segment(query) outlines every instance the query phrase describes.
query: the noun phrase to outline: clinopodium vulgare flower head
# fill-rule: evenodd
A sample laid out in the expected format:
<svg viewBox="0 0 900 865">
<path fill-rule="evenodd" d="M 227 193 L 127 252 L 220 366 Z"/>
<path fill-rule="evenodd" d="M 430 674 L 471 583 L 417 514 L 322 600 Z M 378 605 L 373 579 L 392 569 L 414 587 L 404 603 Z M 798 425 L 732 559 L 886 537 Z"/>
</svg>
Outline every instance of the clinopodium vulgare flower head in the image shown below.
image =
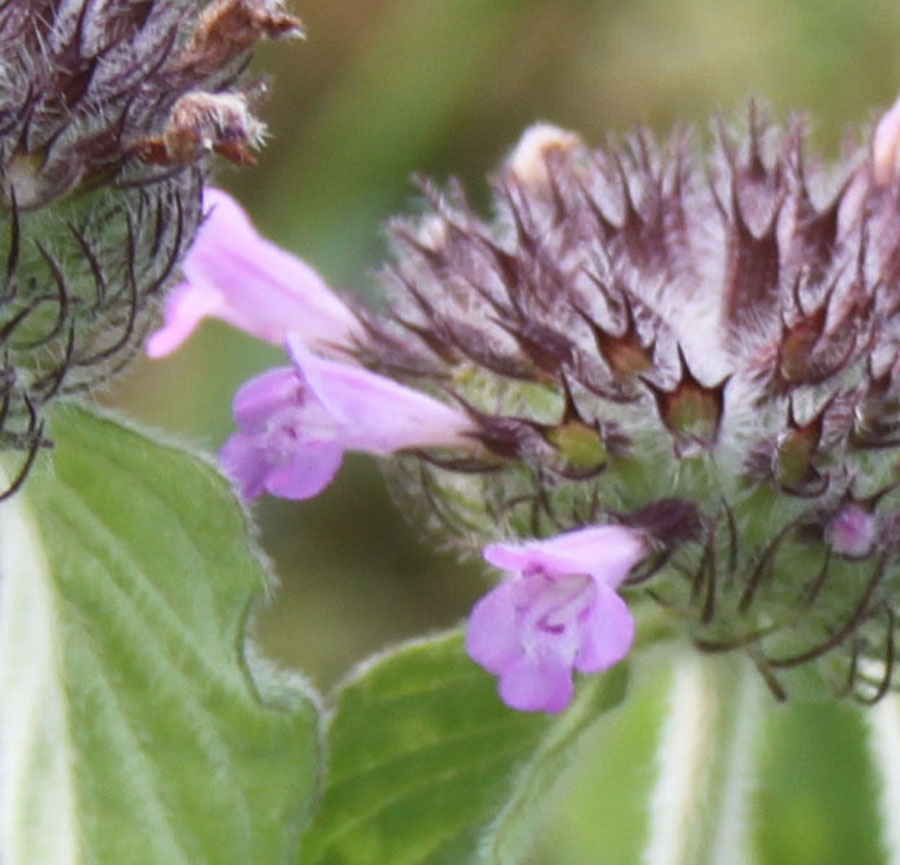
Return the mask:
<svg viewBox="0 0 900 865">
<path fill-rule="evenodd" d="M 370 318 L 357 356 L 380 372 L 441 393 L 467 411 L 484 451 L 475 458 L 422 452 L 395 459 L 395 488 L 416 514 L 425 500 L 435 527 L 472 542 L 543 538 L 604 522 L 639 531 L 650 553 L 620 586 L 628 598 L 644 593 L 682 622 L 696 646 L 709 652 L 746 651 L 779 697 L 791 688 L 787 672 L 817 660 L 836 691 L 873 701 L 891 685 L 900 588 L 900 195 L 895 158 L 898 123 L 888 114 L 871 144 L 829 166 L 807 151 L 802 120 L 778 129 L 754 105 L 734 130 L 717 123 L 709 152 L 688 132 L 658 142 L 644 130 L 595 151 L 570 132 L 542 126 L 530 131 L 494 177 L 492 218 L 478 217 L 456 184 L 443 192 L 425 184 L 426 213 L 392 223 L 395 259 L 385 272 L 393 315 Z M 522 576 L 501 591 L 527 593 L 538 578 Z"/>
<path fill-rule="evenodd" d="M 807 152 L 802 120 L 779 129 L 753 106 L 732 131 L 717 123 L 711 149 L 685 131 L 659 143 L 643 131 L 593 151 L 575 134 L 544 125 L 529 130 L 495 176 L 492 218 L 477 216 L 457 184 L 442 192 L 425 183 L 426 212 L 391 224 L 396 256 L 384 272 L 390 312 L 371 314 L 343 305 L 306 266 L 266 245 L 239 212 L 220 236 L 215 210 L 184 266 L 186 277 L 150 350 L 159 355 L 175 347 L 203 316 L 213 314 L 272 342 L 286 341 L 294 367 L 273 370 L 247 384 L 235 401 L 236 432 L 221 457 L 245 496 L 313 497 L 331 481 L 347 448 L 393 457 L 390 476 L 405 509 L 470 549 L 478 545 L 508 576 L 475 607 L 467 635 L 472 657 L 500 677 L 501 695 L 516 708 L 558 711 L 572 696 L 572 671 L 592 672 L 617 662 L 632 644 L 632 617 L 617 593 L 661 605 L 702 651 L 746 651 L 778 698 L 791 688 L 790 671 L 817 665 L 835 693 L 873 702 L 891 688 L 900 588 L 900 191 L 898 107 L 887 114 L 866 144 L 831 166 Z M 232 234 L 227 273 L 213 250 Z"/>
<path fill-rule="evenodd" d="M 249 49 L 260 39 L 300 33 L 300 21 L 282 11 L 275 0 L 216 0 L 206 5 L 178 0 L 113 0 L 109 2 L 18 0 L 0 7 L 0 426 L 0 448 L 22 452 L 22 478 L 35 453 L 45 442 L 40 408 L 58 393 L 83 389 L 119 369 L 146 331 L 150 313 L 199 224 L 202 183 L 208 154 L 215 152 L 239 164 L 250 162 L 265 130 L 251 110 L 261 88 L 239 88 Z"/>
</svg>

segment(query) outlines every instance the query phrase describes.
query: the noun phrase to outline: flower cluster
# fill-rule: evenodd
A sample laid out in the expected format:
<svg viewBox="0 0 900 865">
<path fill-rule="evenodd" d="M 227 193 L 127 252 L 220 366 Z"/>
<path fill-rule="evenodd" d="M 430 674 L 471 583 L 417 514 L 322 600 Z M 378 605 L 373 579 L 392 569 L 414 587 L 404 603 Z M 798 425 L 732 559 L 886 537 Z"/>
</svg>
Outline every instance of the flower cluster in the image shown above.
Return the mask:
<svg viewBox="0 0 900 865">
<path fill-rule="evenodd" d="M 0 449 L 22 452 L 21 482 L 38 449 L 47 444 L 40 409 L 58 394 L 87 389 L 121 368 L 144 337 L 157 302 L 191 240 L 200 218 L 200 194 L 209 154 L 217 153 L 239 164 L 249 163 L 265 129 L 253 115 L 252 103 L 262 94 L 239 86 L 250 50 L 259 40 L 300 34 L 300 21 L 282 10 L 278 0 L 216 0 L 204 5 L 178 0 L 73 0 L 61 3 L 44 0 L 18 0 L 0 4 L 0 263 Z"/>
<path fill-rule="evenodd" d="M 346 449 L 386 455 L 402 449 L 424 447 L 474 448 L 475 428 L 464 414 L 429 396 L 366 369 L 346 358 L 364 329 L 362 323 L 309 266 L 262 239 L 236 203 L 220 190 L 207 189 L 204 195 L 205 220 L 182 270 L 187 279 L 173 290 L 166 303 L 164 326 L 151 336 L 146 350 L 158 358 L 177 348 L 205 316 L 215 316 L 247 332 L 285 347 L 293 366 L 271 370 L 244 385 L 234 400 L 234 417 L 240 431 L 222 448 L 222 462 L 250 500 L 267 491 L 286 498 L 302 499 L 317 495 L 335 477 Z M 327 358 L 327 354 L 346 357 L 342 360 Z"/>
<path fill-rule="evenodd" d="M 477 466 L 400 458 L 395 486 L 409 506 L 428 500 L 436 531 L 539 538 L 597 522 L 627 521 L 666 499 L 694 509 L 700 531 L 686 543 L 659 528 L 652 557 L 657 564 L 626 580 L 672 613 L 700 650 L 747 652 L 778 698 L 791 690 L 791 670 L 816 664 L 836 693 L 876 700 L 892 685 L 896 614 L 900 611 L 897 460 L 900 437 L 900 193 L 896 158 L 900 108 L 889 111 L 865 144 L 831 167 L 807 153 L 802 119 L 779 129 L 753 104 L 746 117 L 729 128 L 718 122 L 708 154 L 688 131 L 658 143 L 644 130 L 594 151 L 571 133 L 545 126 L 530 130 L 495 176 L 492 220 L 479 218 L 457 185 L 443 192 L 425 185 L 426 213 L 392 223 L 396 259 L 384 272 L 394 315 L 374 323 L 364 358 L 381 372 L 423 382 L 441 382 L 475 420 L 489 457 Z"/>
<path fill-rule="evenodd" d="M 502 699 L 520 710 L 560 711 L 572 698 L 572 671 L 595 672 L 620 661 L 631 645 L 635 625 L 617 590 L 638 591 L 668 610 L 702 651 L 746 651 L 778 698 L 785 696 L 790 670 L 816 660 L 837 693 L 877 700 L 893 683 L 894 627 L 900 608 L 900 493 L 895 482 L 900 423 L 900 186 L 897 165 L 900 106 L 884 116 L 871 143 L 825 169 L 806 154 L 802 121 L 776 128 L 753 105 L 741 130 L 717 129 L 712 153 L 703 155 L 687 133 L 659 144 L 643 131 L 601 150 L 589 150 L 575 134 L 544 125 L 529 130 L 496 175 L 493 220 L 477 217 L 457 185 L 442 193 L 425 184 L 426 213 L 392 223 L 396 259 L 383 271 L 392 312 L 382 317 L 344 305 L 308 268 L 267 244 L 221 193 L 207 192 L 209 215 L 149 350 L 157 356 L 177 346 L 204 315 L 214 315 L 287 349 L 291 366 L 270 371 L 241 388 L 234 404 L 238 430 L 221 451 L 223 464 L 249 499 L 264 492 L 305 499 L 328 485 L 347 449 L 391 455 L 396 494 L 440 532 L 485 544 L 485 559 L 508 576 L 476 605 L 466 643 L 473 658 L 499 677 Z"/>
<path fill-rule="evenodd" d="M 146 349 L 151 356 L 160 357 L 177 348 L 207 315 L 217 317 L 262 339 L 283 344 L 292 365 L 271 370 L 246 383 L 235 396 L 233 411 L 238 430 L 222 447 L 220 461 L 245 498 L 253 499 L 265 492 L 293 500 L 315 496 L 334 479 L 345 451 L 356 450 L 383 456 L 404 450 L 436 449 L 475 456 L 485 448 L 477 441 L 477 425 L 465 411 L 360 366 L 351 354 L 366 332 L 363 322 L 328 289 L 314 270 L 261 238 L 236 203 L 220 190 L 207 189 L 204 196 L 205 219 L 182 269 L 186 279 L 169 294 L 163 326 L 151 336 Z M 638 532 L 619 525 L 590 528 L 524 546 L 496 544 L 484 550 L 487 561 L 514 574 L 477 604 L 470 622 L 467 645 L 474 660 L 501 676 L 500 693 L 509 705 L 524 710 L 561 711 L 573 696 L 572 670 L 595 673 L 621 660 L 631 645 L 634 630 L 630 612 L 614 591 L 647 550 Z"/>
</svg>

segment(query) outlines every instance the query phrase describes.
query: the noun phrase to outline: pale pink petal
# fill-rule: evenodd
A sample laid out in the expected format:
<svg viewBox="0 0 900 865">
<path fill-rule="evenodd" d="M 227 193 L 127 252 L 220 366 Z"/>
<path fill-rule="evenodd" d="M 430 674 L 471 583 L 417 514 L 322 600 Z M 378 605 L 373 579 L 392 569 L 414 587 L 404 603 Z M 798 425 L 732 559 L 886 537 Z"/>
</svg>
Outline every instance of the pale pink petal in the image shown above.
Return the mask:
<svg viewBox="0 0 900 865">
<path fill-rule="evenodd" d="M 255 436 L 239 433 L 235 433 L 228 439 L 219 452 L 219 460 L 223 470 L 236 484 L 243 499 L 252 500 L 258 498 L 266 489 L 266 479 L 270 469 L 264 448 Z"/>
<path fill-rule="evenodd" d="M 268 423 L 274 413 L 283 408 L 295 405 L 298 401 L 302 390 L 302 384 L 292 367 L 281 367 L 266 372 L 248 381 L 237 391 L 233 403 L 233 417 L 240 428 L 252 428 L 261 424 Z"/>
<path fill-rule="evenodd" d="M 574 668 L 585 673 L 596 673 L 615 665 L 623 659 L 631 648 L 634 638 L 635 628 L 633 616 L 624 601 L 610 588 L 598 581 L 596 597 L 593 604 L 583 615 L 580 625 L 580 646 L 575 658 Z"/>
<path fill-rule="evenodd" d="M 505 571 L 512 572 L 522 571 L 530 564 L 532 554 L 530 546 L 523 544 L 499 543 L 486 546 L 482 552 L 483 558 L 490 564 Z"/>
<path fill-rule="evenodd" d="M 561 534 L 549 539 L 515 544 L 497 544 L 486 547 L 483 552 L 484 558 L 497 567 L 510 571 L 542 570 L 547 573 L 590 575 L 612 587 L 618 586 L 637 562 L 646 555 L 645 545 L 637 533 L 623 526 L 605 525 L 585 528 Z"/>
<path fill-rule="evenodd" d="M 294 450 L 285 455 L 264 436 L 236 433 L 230 437 L 220 451 L 219 458 L 224 472 L 236 482 L 243 499 L 252 500 L 267 492 L 285 499 L 300 500 L 314 497 L 332 482 L 341 464 L 344 451 L 328 443 L 302 443 Z"/>
<path fill-rule="evenodd" d="M 297 450 L 287 464 L 269 473 L 266 478 L 265 489 L 271 494 L 285 499 L 302 500 L 316 496 L 332 482 L 342 464 L 343 452 L 340 448 L 324 444 L 310 446 Z"/>
<path fill-rule="evenodd" d="M 466 649 L 471 658 L 491 673 L 500 673 L 523 654 L 516 605 L 516 589 L 514 580 L 507 580 L 498 585 L 476 603 L 469 617 L 466 634 Z"/>
<path fill-rule="evenodd" d="M 547 551 L 545 562 L 549 569 L 565 573 L 585 573 L 613 588 L 621 584 L 635 565 L 647 555 L 647 549 L 639 534 L 625 527 L 609 525 L 583 530 L 573 534 L 581 537 L 570 539 L 565 548 L 559 547 Z"/>
<path fill-rule="evenodd" d="M 294 368 L 288 367 L 268 371 L 245 384 L 235 397 L 233 412 L 240 431 L 229 439 L 219 454 L 224 470 L 237 482 L 242 496 L 252 500 L 266 491 L 283 498 L 306 499 L 316 495 L 332 481 L 341 464 L 344 448 L 340 439 L 341 429 L 307 389 Z"/>
<path fill-rule="evenodd" d="M 508 706 L 523 711 L 542 711 L 552 713 L 561 712 L 570 702 L 574 692 L 571 667 L 551 652 L 533 657 L 522 657 L 507 667 L 501 675 L 499 683 L 499 692 L 502 699 Z"/>
<path fill-rule="evenodd" d="M 567 532 L 548 539 L 488 545 L 482 553 L 488 562 L 514 574 L 475 606 L 467 638 L 470 654 L 481 665 L 500 676 L 499 691 L 505 703 L 520 710 L 557 712 L 565 708 L 573 694 L 572 671 L 599 672 L 623 660 L 633 643 L 635 626 L 631 612 L 615 590 L 635 564 L 648 553 L 641 535 L 625 526 L 603 525 Z"/>
<path fill-rule="evenodd" d="M 281 345 L 290 331 L 309 344 L 325 350 L 352 342 L 360 327 L 358 319 L 313 269 L 296 257 L 261 237 L 236 201 L 221 190 L 208 188 L 204 192 L 203 208 L 206 215 L 182 264 L 182 270 L 190 288 L 183 291 L 189 301 L 165 306 L 165 326 L 151 337 L 152 356 L 159 357 L 177 348 L 206 316 L 214 316 L 261 339 Z"/>
<path fill-rule="evenodd" d="M 222 299 L 219 292 L 205 285 L 183 282 L 169 291 L 164 304 L 164 325 L 152 334 L 146 345 L 146 354 L 152 358 L 158 358 L 168 354 L 177 349 L 191 334 L 202 319 L 215 313 L 221 305 Z"/>
<path fill-rule="evenodd" d="M 244 496 L 251 499 L 266 491 L 285 498 L 307 498 L 317 494 L 334 478 L 346 449 L 385 455 L 403 447 L 471 444 L 462 434 L 463 423 L 468 430 L 468 420 L 440 402 L 361 368 L 311 355 L 296 335 L 290 335 L 291 353 L 298 366 L 271 370 L 246 383 L 234 398 L 233 415 L 241 433 L 228 441 L 221 453 L 226 471 L 237 480 Z"/>
</svg>

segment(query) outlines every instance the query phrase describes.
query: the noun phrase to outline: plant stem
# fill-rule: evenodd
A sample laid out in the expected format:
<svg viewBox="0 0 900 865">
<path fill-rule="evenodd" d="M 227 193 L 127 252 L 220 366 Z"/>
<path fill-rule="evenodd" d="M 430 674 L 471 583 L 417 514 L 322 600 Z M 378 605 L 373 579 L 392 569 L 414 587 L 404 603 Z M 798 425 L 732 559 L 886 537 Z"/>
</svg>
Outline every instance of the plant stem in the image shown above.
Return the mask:
<svg viewBox="0 0 900 865">
<path fill-rule="evenodd" d="M 900 811 L 900 695 L 889 694 L 864 713 L 870 732 L 869 743 L 873 763 L 881 781 L 882 838 L 888 865 L 900 865 L 900 821 L 896 818 Z"/>
<path fill-rule="evenodd" d="M 747 816 L 753 788 L 753 773 L 763 697 L 758 677 L 743 658 L 693 656 L 678 663 L 671 692 L 669 714 L 664 724 L 658 754 L 659 775 L 651 800 L 650 837 L 644 856 L 645 865 L 748 865 L 752 860 Z"/>
</svg>

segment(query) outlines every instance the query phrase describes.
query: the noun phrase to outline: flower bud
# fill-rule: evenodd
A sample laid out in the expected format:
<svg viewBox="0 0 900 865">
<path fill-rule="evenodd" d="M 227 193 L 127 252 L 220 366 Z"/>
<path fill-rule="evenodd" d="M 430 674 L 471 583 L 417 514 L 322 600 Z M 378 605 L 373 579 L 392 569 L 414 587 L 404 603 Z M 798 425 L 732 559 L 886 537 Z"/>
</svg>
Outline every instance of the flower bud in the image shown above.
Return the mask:
<svg viewBox="0 0 900 865">
<path fill-rule="evenodd" d="M 857 505 L 849 505 L 838 512 L 828 524 L 826 528 L 826 538 L 834 551 L 841 555 L 857 558 L 865 557 L 873 550 L 877 537 L 877 524 L 875 518 Z"/>
<path fill-rule="evenodd" d="M 534 187 L 547 186 L 550 182 L 547 166 L 548 159 L 552 159 L 554 154 L 565 154 L 583 145 L 578 136 L 573 133 L 549 124 L 537 124 L 526 131 L 510 156 L 506 165 L 506 169 L 516 182 Z"/>
</svg>

